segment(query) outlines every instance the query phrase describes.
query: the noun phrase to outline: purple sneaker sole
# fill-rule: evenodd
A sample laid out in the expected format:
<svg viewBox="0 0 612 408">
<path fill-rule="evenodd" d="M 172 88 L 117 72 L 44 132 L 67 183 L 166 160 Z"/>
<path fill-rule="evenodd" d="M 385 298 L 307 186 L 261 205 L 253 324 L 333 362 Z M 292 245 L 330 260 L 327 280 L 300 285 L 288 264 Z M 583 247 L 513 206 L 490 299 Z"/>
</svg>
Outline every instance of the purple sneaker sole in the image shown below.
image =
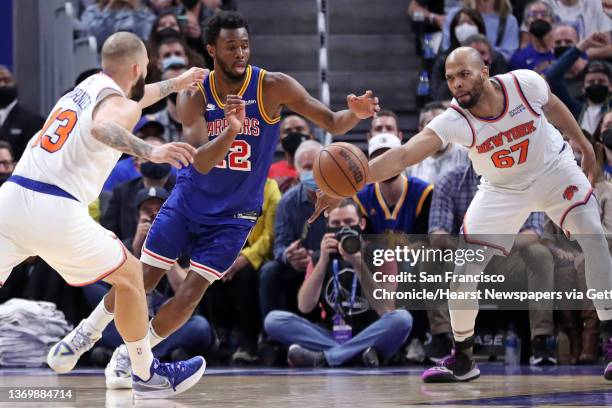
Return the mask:
<svg viewBox="0 0 612 408">
<path fill-rule="evenodd" d="M 609 363 L 608 363 L 604 371 L 604 378 L 607 380 L 612 381 L 612 362 L 611 362 Z"/>
<path fill-rule="evenodd" d="M 480 376 L 480 372 L 477 366 L 475 364 L 474 367 L 467 373 L 463 375 L 457 376 L 451 370 L 446 367 L 442 366 L 435 366 L 426 370 L 421 376 L 422 380 L 426 383 L 443 383 L 466 382 L 471 381 L 476 379 Z"/>
</svg>

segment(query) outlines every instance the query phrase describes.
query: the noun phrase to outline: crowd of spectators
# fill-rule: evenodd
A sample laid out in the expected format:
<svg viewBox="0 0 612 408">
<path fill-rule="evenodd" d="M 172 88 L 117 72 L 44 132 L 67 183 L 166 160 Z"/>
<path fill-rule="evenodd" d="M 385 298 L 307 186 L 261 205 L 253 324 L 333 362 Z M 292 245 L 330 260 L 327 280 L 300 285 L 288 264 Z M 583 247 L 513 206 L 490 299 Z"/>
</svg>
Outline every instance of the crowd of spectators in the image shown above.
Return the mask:
<svg viewBox="0 0 612 408">
<path fill-rule="evenodd" d="M 449 145 L 392 179 L 369 186 L 314 223 L 306 223 L 314 209 L 317 186 L 311 168 L 322 147 L 311 123 L 290 112 L 283 112 L 277 160 L 271 167 L 265 188 L 263 212 L 235 263 L 211 289 L 187 324 L 154 350 L 158 357 L 173 359 L 203 353 L 221 363 L 274 364 L 288 360 L 293 366 L 335 366 L 352 363 L 375 367 L 390 363 L 437 361 L 450 352 L 452 341 L 449 313 L 444 307 L 422 313 L 392 302 L 374 302 L 366 294 L 379 284 L 373 281 L 370 266 L 360 260 L 372 247 L 365 241 L 358 252 L 348 253 L 339 242 L 337 233 L 342 230 L 374 234 L 430 234 L 432 245 L 450 249 L 480 181 L 462 146 Z M 411 0 L 406 11 L 425 27 L 417 31 L 432 38 L 437 56 L 430 67 L 430 102 L 419 109 L 418 131 L 447 108 L 451 96 L 444 78 L 445 56 L 461 45 L 478 49 L 493 76 L 522 68 L 535 70 L 547 79 L 553 92 L 564 101 L 593 144 L 602 171 L 594 186 L 601 208 L 605 231 L 612 233 L 612 114 L 610 107 L 612 84 L 611 12 L 598 0 L 537 0 L 512 4 L 507 0 Z M 147 83 L 176 77 L 191 66 L 213 67 L 201 36 L 206 18 L 222 8 L 234 8 L 230 0 L 74 0 L 79 9 L 75 36 L 95 36 L 99 47 L 110 34 L 122 30 L 134 32 L 146 41 L 150 58 Z M 169 166 L 124 156 L 110 175 L 98 200 L 90 205 L 90 214 L 138 256 L 156 213 L 174 188 L 177 173 Z M 488 268 L 524 280 L 535 289 L 584 287 L 584 262 L 578 250 L 542 213 L 533 213 L 525 223 L 508 258 L 498 258 Z M 571 363 L 592 363 L 597 357 L 597 316 L 593 309 L 555 313 L 550 309 L 507 315 L 516 324 L 527 317 L 530 363 L 551 364 L 557 363 L 556 336 L 562 330 L 570 340 Z M 66 287 L 44 262 L 34 257 L 23 264 L 0 291 L 0 301 L 17 295 L 55 301 L 75 324 L 97 304 L 108 288 L 103 282 L 81 289 Z M 29 140 L 42 126 L 45 119 L 19 106 L 17 87 L 8 69 L 0 68 L 0 185 L 8 178 Z M 147 110 L 132 132 L 152 144 L 184 140 L 174 94 Z M 370 159 L 404 142 L 414 134 L 401 128 L 397 114 L 383 110 L 370 122 L 366 137 Z M 185 278 L 189 260 L 179 260 L 148 299 L 152 314 Z M 111 324 L 88 361 L 104 366 L 121 340 Z M 400 265 L 384 265 L 384 273 L 396 274 Z"/>
</svg>

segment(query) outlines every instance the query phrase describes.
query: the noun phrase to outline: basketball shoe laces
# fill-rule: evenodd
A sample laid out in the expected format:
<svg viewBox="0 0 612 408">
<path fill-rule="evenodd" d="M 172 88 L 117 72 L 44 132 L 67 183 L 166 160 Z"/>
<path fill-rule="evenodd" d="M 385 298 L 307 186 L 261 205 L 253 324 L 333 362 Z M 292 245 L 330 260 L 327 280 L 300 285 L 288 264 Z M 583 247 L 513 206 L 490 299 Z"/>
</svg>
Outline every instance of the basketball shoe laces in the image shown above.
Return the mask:
<svg viewBox="0 0 612 408">
<path fill-rule="evenodd" d="M 436 364 L 439 366 L 446 367 L 448 368 L 454 365 L 455 365 L 456 361 L 455 353 L 455 349 L 453 348 L 448 356 L 445 357 Z"/>
<path fill-rule="evenodd" d="M 153 367 L 155 371 L 160 371 L 171 381 L 173 389 L 176 389 L 175 384 L 176 380 L 179 375 L 184 374 L 187 369 L 186 363 L 182 361 L 171 363 L 162 363 L 157 360 L 154 360 L 154 367 Z"/>
<path fill-rule="evenodd" d="M 74 337 L 72 338 L 71 343 L 75 348 L 75 350 L 78 350 L 82 348 L 87 348 L 91 346 L 92 342 L 90 336 L 86 333 L 84 332 L 83 328 L 78 328 L 75 333 Z"/>
</svg>

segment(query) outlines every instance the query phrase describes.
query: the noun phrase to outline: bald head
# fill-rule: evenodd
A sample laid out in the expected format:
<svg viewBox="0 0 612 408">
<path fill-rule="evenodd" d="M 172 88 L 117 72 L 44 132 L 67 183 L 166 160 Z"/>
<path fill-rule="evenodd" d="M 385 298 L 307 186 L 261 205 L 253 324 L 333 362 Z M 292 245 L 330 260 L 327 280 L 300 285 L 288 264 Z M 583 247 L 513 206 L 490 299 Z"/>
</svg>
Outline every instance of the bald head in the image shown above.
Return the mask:
<svg viewBox="0 0 612 408">
<path fill-rule="evenodd" d="M 458 47 L 449 54 L 446 60 L 446 65 L 451 64 L 456 64 L 467 65 L 471 67 L 479 70 L 485 66 L 485 64 L 480 53 L 475 49 L 471 47 Z"/>
<path fill-rule="evenodd" d="M 109 37 L 104 43 L 101 51 L 102 65 L 103 70 L 113 78 L 118 83 L 131 99 L 138 101 L 143 98 L 147 73 L 148 58 L 145 44 L 135 35 L 128 32 L 117 32 Z"/>
<path fill-rule="evenodd" d="M 450 53 L 446 60 L 445 67 L 445 75 L 448 87 L 454 97 L 462 108 L 467 109 L 473 107 L 477 104 L 484 89 L 484 84 L 488 77 L 488 69 L 479 51 L 470 47 L 459 47 Z"/>
<path fill-rule="evenodd" d="M 146 47 L 139 37 L 129 32 L 117 32 L 109 37 L 104 43 L 101 50 L 102 64 L 104 71 L 111 71 L 118 65 L 123 65 L 133 63 L 137 63 L 141 58 L 146 57 Z"/>
</svg>

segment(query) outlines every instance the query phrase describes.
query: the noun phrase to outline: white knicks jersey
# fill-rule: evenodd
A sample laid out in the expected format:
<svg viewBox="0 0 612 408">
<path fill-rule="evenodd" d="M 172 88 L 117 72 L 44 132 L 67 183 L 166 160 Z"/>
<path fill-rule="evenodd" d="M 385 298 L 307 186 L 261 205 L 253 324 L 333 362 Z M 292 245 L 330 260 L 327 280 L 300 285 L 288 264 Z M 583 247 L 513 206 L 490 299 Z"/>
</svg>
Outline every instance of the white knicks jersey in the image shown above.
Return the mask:
<svg viewBox="0 0 612 408">
<path fill-rule="evenodd" d="M 107 178 L 121 156 L 120 152 L 94 139 L 91 134 L 92 114 L 97 104 L 111 94 L 125 95 L 118 85 L 106 74 L 100 73 L 89 77 L 75 87 L 72 91 L 61 97 L 53 108 L 42 129 L 30 141 L 21 159 L 15 169 L 14 174 L 34 180 L 55 185 L 69 193 L 84 204 L 89 204 L 98 197 Z"/>
<path fill-rule="evenodd" d="M 504 96 L 504 109 L 497 118 L 480 118 L 461 108 L 454 98 L 446 111 L 432 120 L 427 126 L 432 130 L 445 142 L 459 143 L 469 148 L 468 154 L 477 173 L 483 177 L 486 183 L 499 187 L 518 190 L 524 190 L 547 168 L 558 158 L 562 149 L 567 148 L 559 131 L 549 123 L 542 111 L 542 106 L 548 102 L 549 89 L 546 81 L 535 72 L 528 70 L 517 70 L 491 78 L 501 86 Z"/>
</svg>

